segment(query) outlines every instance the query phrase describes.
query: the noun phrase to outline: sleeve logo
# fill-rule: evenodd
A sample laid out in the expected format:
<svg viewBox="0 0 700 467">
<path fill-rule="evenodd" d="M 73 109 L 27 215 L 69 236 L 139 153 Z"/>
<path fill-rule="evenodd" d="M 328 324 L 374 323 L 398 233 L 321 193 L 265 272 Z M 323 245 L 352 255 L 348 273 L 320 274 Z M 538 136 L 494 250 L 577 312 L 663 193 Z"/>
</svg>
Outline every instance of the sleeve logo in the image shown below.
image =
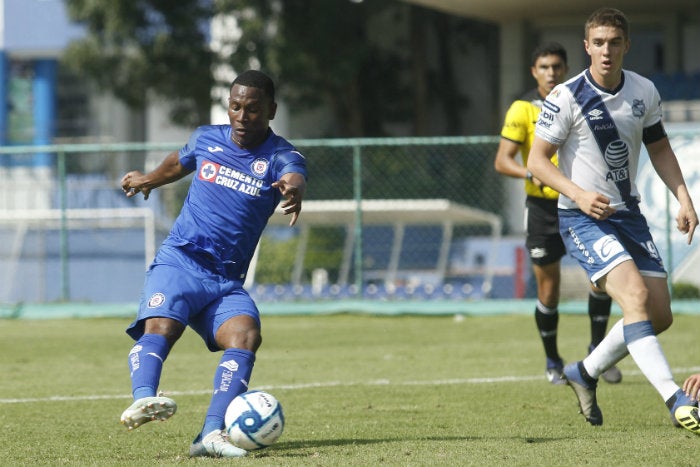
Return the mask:
<svg viewBox="0 0 700 467">
<path fill-rule="evenodd" d="M 147 304 L 148 308 L 156 308 L 162 306 L 165 301 L 165 297 L 163 293 L 157 292 L 159 293 L 154 293 L 150 298 Z"/>
</svg>

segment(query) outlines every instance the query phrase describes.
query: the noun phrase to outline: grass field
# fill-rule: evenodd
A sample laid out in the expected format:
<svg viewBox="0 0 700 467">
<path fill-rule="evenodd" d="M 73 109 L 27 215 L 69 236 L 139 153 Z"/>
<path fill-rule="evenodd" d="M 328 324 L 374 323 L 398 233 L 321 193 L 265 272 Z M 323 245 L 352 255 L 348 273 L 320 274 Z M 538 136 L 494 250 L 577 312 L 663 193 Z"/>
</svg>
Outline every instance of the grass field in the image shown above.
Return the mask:
<svg viewBox="0 0 700 467">
<path fill-rule="evenodd" d="M 282 402 L 288 423 L 278 444 L 242 459 L 190 459 L 187 455 L 190 442 L 200 428 L 208 402 L 212 376 L 220 354 L 209 353 L 195 334 L 188 330 L 166 362 L 160 388 L 178 401 L 178 413 L 166 422 L 152 422 L 130 433 L 118 423 L 121 412 L 131 403 L 126 356 L 133 342 L 123 332 L 128 319 L 0 320 L 0 422 L 3 440 L 0 446 L 1 465 L 120 465 L 369 466 L 635 465 L 699 465 L 695 448 L 700 446 L 700 437 L 672 426 L 662 401 L 629 358 L 620 363 L 625 378 L 620 385 L 599 384 L 599 401 L 606 419 L 603 427 L 590 427 L 578 413 L 573 393 L 567 386 L 552 387 L 543 380 L 543 355 L 532 317 L 525 315 L 486 317 L 385 317 L 345 314 L 320 316 L 263 316 L 263 341 L 250 388 L 265 388 Z M 660 339 L 678 382 L 700 368 L 700 357 L 696 351 L 700 317 L 681 315 Z M 560 349 L 569 362 L 582 357 L 588 342 L 588 317 L 568 314 L 560 319 Z"/>
</svg>

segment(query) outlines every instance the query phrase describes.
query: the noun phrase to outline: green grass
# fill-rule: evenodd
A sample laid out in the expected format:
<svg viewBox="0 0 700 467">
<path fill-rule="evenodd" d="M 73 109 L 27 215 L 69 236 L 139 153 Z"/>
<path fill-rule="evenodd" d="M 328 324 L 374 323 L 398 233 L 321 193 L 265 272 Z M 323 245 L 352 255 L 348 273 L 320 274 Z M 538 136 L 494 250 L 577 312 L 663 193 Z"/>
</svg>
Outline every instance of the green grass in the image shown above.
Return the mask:
<svg viewBox="0 0 700 467">
<path fill-rule="evenodd" d="M 578 413 L 572 390 L 548 385 L 543 376 L 543 355 L 532 317 L 524 315 L 468 318 L 399 316 L 334 315 L 330 316 L 263 316 L 263 344 L 258 357 L 250 388 L 265 388 L 282 402 L 287 420 L 284 435 L 275 445 L 243 459 L 189 459 L 188 446 L 200 427 L 208 403 L 211 381 L 220 354 L 210 354 L 195 334 L 188 330 L 167 359 L 160 387 L 178 401 L 178 413 L 165 423 L 154 422 L 128 433 L 117 419 L 130 402 L 127 354 L 133 342 L 122 332 L 129 320 L 103 319 L 0 321 L 0 420 L 3 438 L 0 448 L 1 465 L 179 465 L 304 466 L 621 465 L 698 465 L 696 451 L 700 438 L 684 430 L 672 428 L 663 402 L 629 358 L 620 363 L 624 378 L 621 385 L 600 384 L 599 399 L 606 421 L 602 427 L 590 427 Z M 700 368 L 696 348 L 700 317 L 682 315 L 660 339 L 678 382 Z M 583 356 L 589 335 L 587 316 L 567 315 L 560 320 L 560 349 L 569 362 Z"/>
</svg>

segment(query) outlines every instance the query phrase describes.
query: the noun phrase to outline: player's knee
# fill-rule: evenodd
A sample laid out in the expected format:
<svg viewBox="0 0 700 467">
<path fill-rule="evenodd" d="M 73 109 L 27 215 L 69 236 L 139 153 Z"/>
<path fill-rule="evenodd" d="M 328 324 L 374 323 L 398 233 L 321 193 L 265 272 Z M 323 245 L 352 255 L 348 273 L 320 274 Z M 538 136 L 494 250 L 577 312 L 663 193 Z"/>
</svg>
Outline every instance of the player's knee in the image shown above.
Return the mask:
<svg viewBox="0 0 700 467">
<path fill-rule="evenodd" d="M 148 318 L 144 324 L 144 334 L 157 334 L 165 337 L 171 348 L 182 334 L 185 328 L 185 326 L 175 320 L 167 318 Z"/>
<path fill-rule="evenodd" d="M 254 343 L 254 347 L 251 351 L 256 352 L 259 347 L 261 346 L 262 342 L 262 337 L 260 333 L 258 332 Z"/>
<path fill-rule="evenodd" d="M 646 309 L 648 301 L 649 293 L 647 288 L 642 286 L 631 288 L 627 291 L 626 296 L 623 300 L 627 302 L 631 306 L 637 309 Z"/>
<path fill-rule="evenodd" d="M 262 343 L 262 337 L 259 329 L 255 328 L 239 329 L 230 329 L 217 333 L 216 340 L 219 347 L 223 349 L 235 348 L 248 350 L 255 353 Z"/>
<path fill-rule="evenodd" d="M 657 335 L 661 333 L 670 328 L 673 322 L 673 316 L 670 312 L 662 315 L 663 316 L 653 318 L 652 323 L 654 330 Z"/>
</svg>

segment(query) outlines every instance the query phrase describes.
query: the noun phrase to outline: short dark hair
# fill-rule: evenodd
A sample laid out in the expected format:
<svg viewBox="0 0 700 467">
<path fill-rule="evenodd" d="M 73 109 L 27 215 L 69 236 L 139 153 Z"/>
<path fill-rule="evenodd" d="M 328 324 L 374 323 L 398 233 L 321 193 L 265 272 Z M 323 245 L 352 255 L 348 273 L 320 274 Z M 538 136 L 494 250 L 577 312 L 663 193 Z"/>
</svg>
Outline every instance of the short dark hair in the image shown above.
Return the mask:
<svg viewBox="0 0 700 467">
<path fill-rule="evenodd" d="M 609 26 L 621 29 L 625 39 L 629 39 L 629 21 L 623 12 L 614 8 L 604 7 L 593 12 L 589 17 L 585 24 L 584 31 L 584 37 L 588 38 L 588 31 L 592 28 L 600 26 Z"/>
<path fill-rule="evenodd" d="M 266 74 L 258 70 L 248 70 L 239 74 L 234 80 L 231 85 L 231 88 L 237 84 L 242 86 L 253 87 L 260 89 L 274 102 L 275 100 L 275 88 L 272 79 Z"/>
<path fill-rule="evenodd" d="M 556 42 L 550 42 L 539 45 L 535 48 L 532 54 L 531 59 L 531 66 L 535 66 L 538 58 L 550 55 L 558 55 L 567 65 L 567 53 L 565 48 L 560 44 Z"/>
</svg>

